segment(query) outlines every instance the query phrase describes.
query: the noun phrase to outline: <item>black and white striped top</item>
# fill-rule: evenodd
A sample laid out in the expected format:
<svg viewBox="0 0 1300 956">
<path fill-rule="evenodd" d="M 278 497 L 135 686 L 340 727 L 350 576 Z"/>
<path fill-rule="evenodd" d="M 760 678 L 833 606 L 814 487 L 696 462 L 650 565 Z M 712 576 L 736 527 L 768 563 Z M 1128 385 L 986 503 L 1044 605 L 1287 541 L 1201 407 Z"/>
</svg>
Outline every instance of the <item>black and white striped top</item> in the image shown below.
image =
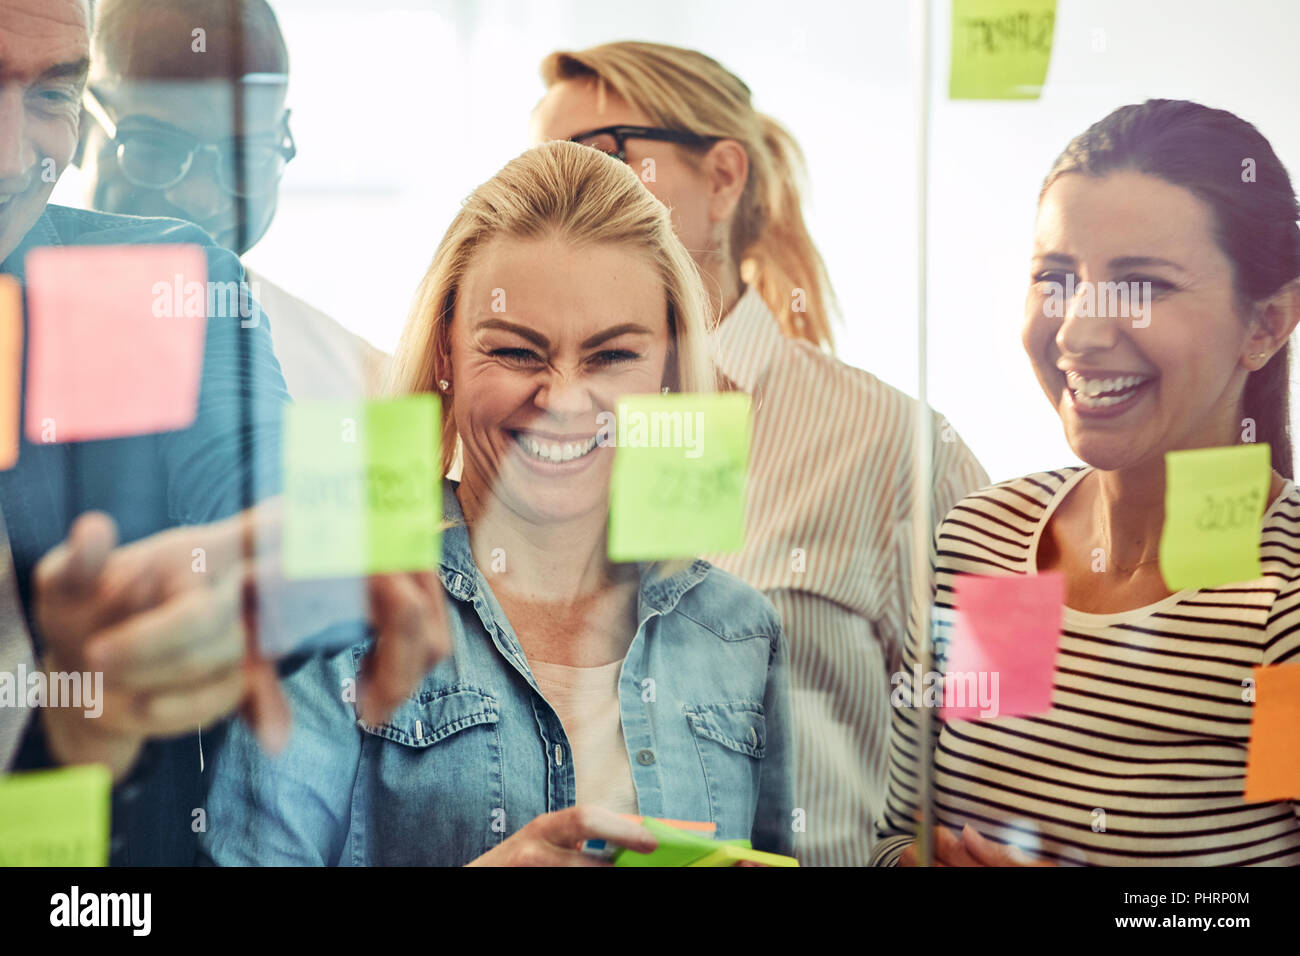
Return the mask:
<svg viewBox="0 0 1300 956">
<path fill-rule="evenodd" d="M 959 830 L 964 825 L 1062 864 L 1141 866 L 1168 865 L 1300 865 L 1300 803 L 1243 803 L 1243 785 L 1252 711 L 1242 692 L 1253 666 L 1300 661 L 1300 491 L 1290 481 L 1262 519 L 1261 579 L 1229 586 L 1179 592 L 1148 606 L 1118 613 L 1092 614 L 1065 608 L 1051 710 L 1044 715 L 942 723 L 935 714 L 934 778 L 936 822 Z M 1001 575 L 1035 573 L 1039 537 L 1055 507 L 1090 469 L 1072 468 L 1006 481 L 961 500 L 938 529 L 935 612 L 938 621 L 951 611 L 955 574 Z M 892 866 L 914 835 L 917 797 L 917 711 L 893 708 L 888 794 L 872 862 Z M 905 646 L 902 682 L 910 701 L 916 641 L 913 631 Z"/>
</svg>

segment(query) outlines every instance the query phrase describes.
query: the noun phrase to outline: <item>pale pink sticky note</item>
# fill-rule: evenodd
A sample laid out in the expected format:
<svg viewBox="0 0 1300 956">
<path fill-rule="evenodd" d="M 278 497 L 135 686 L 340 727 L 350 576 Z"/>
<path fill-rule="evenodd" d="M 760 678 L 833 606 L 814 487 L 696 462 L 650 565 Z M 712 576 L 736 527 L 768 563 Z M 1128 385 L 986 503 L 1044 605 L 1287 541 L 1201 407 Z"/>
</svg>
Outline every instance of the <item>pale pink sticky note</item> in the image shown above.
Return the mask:
<svg viewBox="0 0 1300 956">
<path fill-rule="evenodd" d="M 955 578 L 954 597 L 956 612 L 944 678 L 944 698 L 941 716 L 944 720 L 970 720 L 1039 714 L 1051 709 L 1056 659 L 1060 641 L 1064 590 L 1063 576 L 1058 573 L 996 577 L 960 575 Z"/>
<path fill-rule="evenodd" d="M 25 432 L 33 443 L 60 443 L 130 436 L 179 429 L 191 425 L 196 416 L 209 299 L 206 256 L 199 246 L 174 244 L 145 246 L 44 247 L 31 251 L 26 260 L 28 307 L 28 371 Z"/>
</svg>

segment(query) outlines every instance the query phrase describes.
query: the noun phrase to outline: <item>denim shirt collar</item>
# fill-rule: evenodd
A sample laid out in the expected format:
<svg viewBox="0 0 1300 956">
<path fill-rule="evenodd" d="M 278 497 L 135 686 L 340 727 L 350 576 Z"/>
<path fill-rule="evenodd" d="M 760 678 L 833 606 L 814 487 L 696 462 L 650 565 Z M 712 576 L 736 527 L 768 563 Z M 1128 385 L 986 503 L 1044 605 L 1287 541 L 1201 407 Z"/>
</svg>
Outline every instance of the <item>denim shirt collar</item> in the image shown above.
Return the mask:
<svg viewBox="0 0 1300 956">
<path fill-rule="evenodd" d="M 443 514 L 445 527 L 442 533 L 442 553 L 439 576 L 449 594 L 460 601 L 473 601 L 478 591 L 480 581 L 487 585 L 474 562 L 464 515 L 456 494 L 459 483 L 450 479 L 443 479 Z M 671 612 L 683 595 L 701 581 L 708 573 L 710 566 L 706 561 L 696 559 L 687 568 L 662 577 L 659 564 L 639 564 L 640 584 L 638 598 L 638 627 L 652 614 L 664 615 Z"/>
</svg>

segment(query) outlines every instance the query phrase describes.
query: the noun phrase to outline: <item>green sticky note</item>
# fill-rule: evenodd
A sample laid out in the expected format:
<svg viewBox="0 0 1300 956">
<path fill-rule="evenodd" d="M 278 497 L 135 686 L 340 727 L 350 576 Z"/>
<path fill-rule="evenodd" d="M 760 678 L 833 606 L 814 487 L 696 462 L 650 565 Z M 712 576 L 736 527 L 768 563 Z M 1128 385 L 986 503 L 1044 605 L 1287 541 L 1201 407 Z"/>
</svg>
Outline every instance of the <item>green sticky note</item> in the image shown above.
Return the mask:
<svg viewBox="0 0 1300 956">
<path fill-rule="evenodd" d="M 1165 520 L 1159 550 L 1159 567 L 1170 591 L 1213 587 L 1257 579 L 1262 575 L 1260 556 L 1261 519 L 1267 503 L 1271 477 L 1271 455 L 1268 443 L 1172 452 L 1166 454 Z"/>
<path fill-rule="evenodd" d="M 949 99 L 1005 100 L 1010 99 L 1037 99 L 1046 77 L 1052 46 L 1056 5 L 1055 0 L 953 0 L 951 63 Z"/>
<path fill-rule="evenodd" d="M 608 553 L 612 561 L 651 561 L 737 551 L 743 546 L 745 489 L 750 437 L 748 396 L 741 393 L 687 394 L 628 396 L 617 402 L 617 433 L 608 437 L 616 447 L 611 478 Z"/>
<path fill-rule="evenodd" d="M 614 857 L 615 867 L 673 867 L 686 866 L 715 852 L 720 844 L 710 837 L 680 829 L 651 818 L 645 818 L 641 824 L 656 837 L 658 844 L 653 852 L 646 854 L 624 849 Z"/>
<path fill-rule="evenodd" d="M 287 407 L 284 440 L 284 575 L 292 579 L 356 576 L 429 569 L 438 561 L 441 497 L 439 447 L 439 401 L 433 394 L 420 394 L 389 400 L 352 402 L 305 402 Z"/>
<path fill-rule="evenodd" d="M 106 866 L 108 862 L 111 776 L 105 766 L 89 765 L 0 777 L 0 866 Z"/>
</svg>

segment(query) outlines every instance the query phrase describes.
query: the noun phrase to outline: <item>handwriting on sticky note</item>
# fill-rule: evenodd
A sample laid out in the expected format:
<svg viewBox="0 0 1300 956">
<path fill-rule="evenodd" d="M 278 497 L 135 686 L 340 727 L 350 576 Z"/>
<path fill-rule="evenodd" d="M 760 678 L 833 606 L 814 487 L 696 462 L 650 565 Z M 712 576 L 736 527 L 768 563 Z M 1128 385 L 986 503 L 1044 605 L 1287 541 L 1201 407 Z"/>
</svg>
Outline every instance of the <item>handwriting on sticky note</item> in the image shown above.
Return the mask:
<svg viewBox="0 0 1300 956">
<path fill-rule="evenodd" d="M 1167 587 L 1172 591 L 1214 587 L 1259 578 L 1262 573 L 1259 558 L 1261 529 L 1259 523 L 1266 506 L 1271 474 L 1271 452 L 1266 443 L 1172 452 L 1166 454 L 1165 518 L 1159 550 L 1159 565 Z"/>
<path fill-rule="evenodd" d="M 1036 99 L 1043 85 L 1050 60 L 1055 20 L 1056 0 L 954 0 L 953 7 L 949 94 L 951 99 Z"/>
<path fill-rule="evenodd" d="M 427 569 L 436 565 L 441 509 L 439 442 L 439 403 L 434 395 L 422 394 L 385 401 L 303 403 L 286 408 L 285 461 L 284 569 L 286 578 L 345 577 Z"/>
<path fill-rule="evenodd" d="M 25 432 L 32 443 L 59 443 L 112 438 L 182 429 L 193 423 L 197 412 L 208 308 L 207 258 L 199 246 L 198 245 L 43 247 L 28 253 L 26 265 L 29 319 L 28 375 Z"/>
<path fill-rule="evenodd" d="M 735 551 L 743 545 L 746 472 L 749 453 L 749 398 L 741 393 L 628 396 L 617 402 L 617 431 L 607 432 L 608 443 L 616 445 L 610 488 L 609 557 L 615 561 L 661 560 Z"/>
<path fill-rule="evenodd" d="M 993 577 L 958 575 L 954 583 L 955 612 L 949 648 L 944 656 L 942 719 L 947 720 L 1033 715 L 1051 710 L 1056 660 L 1060 640 L 1064 589 L 1064 577 L 1058 573 Z"/>
<path fill-rule="evenodd" d="M 22 321 L 22 292 L 18 281 L 12 276 L 0 275 L 0 470 L 12 468 L 17 461 L 19 450 L 19 416 L 21 391 Z"/>
<path fill-rule="evenodd" d="M 111 776 L 105 767 L 90 765 L 0 777 L 0 866 L 106 866 L 108 861 Z"/>
<path fill-rule="evenodd" d="M 1255 694 L 1244 788 L 1244 800 L 1249 803 L 1285 800 L 1300 800 L 1300 747 L 1296 744 L 1300 735 L 1300 663 L 1254 667 Z"/>
</svg>

